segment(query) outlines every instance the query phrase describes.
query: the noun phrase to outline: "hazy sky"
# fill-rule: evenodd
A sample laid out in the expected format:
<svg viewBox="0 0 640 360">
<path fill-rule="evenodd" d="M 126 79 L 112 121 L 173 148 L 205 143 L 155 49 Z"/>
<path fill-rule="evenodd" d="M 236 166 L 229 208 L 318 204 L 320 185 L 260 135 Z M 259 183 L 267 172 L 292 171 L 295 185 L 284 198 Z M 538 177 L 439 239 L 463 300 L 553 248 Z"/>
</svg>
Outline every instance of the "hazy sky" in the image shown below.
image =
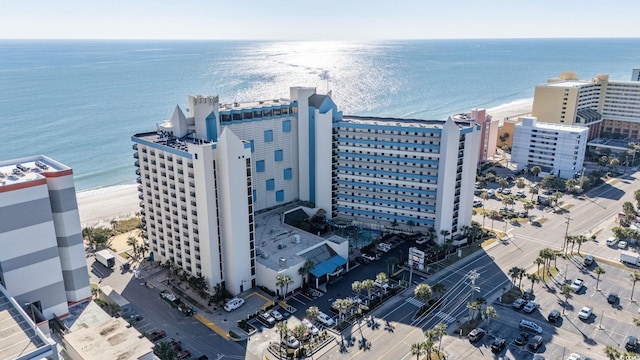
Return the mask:
<svg viewBox="0 0 640 360">
<path fill-rule="evenodd" d="M 640 26 L 636 20 L 640 10 L 640 1 L 634 0 L 609 1 L 593 0 L 548 0 L 526 1 L 478 0 L 384 0 L 328 0 L 314 1 L 240 0 L 229 1 L 203 0 L 113 0 L 102 1 L 81 0 L 0 0 L 0 38 L 8 39 L 47 38 L 94 39 L 266 39 L 289 40 L 367 40 L 390 39 L 478 38 L 614 37 L 640 37 Z"/>
</svg>

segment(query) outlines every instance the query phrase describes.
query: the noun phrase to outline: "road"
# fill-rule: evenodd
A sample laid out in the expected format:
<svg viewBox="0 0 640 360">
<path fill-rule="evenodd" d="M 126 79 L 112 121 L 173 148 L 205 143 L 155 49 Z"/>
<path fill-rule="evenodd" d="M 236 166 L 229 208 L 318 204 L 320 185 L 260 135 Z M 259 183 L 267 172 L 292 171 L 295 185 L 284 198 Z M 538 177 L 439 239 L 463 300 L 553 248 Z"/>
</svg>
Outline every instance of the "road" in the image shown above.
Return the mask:
<svg viewBox="0 0 640 360">
<path fill-rule="evenodd" d="M 617 251 L 603 248 L 604 239 L 611 235 L 613 220 L 625 201 L 633 201 L 633 193 L 637 188 L 637 173 L 624 179 L 616 179 L 610 184 L 605 184 L 587 193 L 581 198 L 566 195 L 562 200 L 567 211 L 561 215 L 539 210 L 532 211 L 532 215 L 544 216 L 546 220 L 540 228 L 527 224 L 516 226 L 507 225 L 508 233 L 513 234 L 513 238 L 507 244 L 497 243 L 487 251 L 481 250 L 472 260 L 461 266 L 448 268 L 446 275 L 429 278 L 426 282 L 432 286 L 437 282 L 443 283 L 449 291 L 445 297 L 445 302 L 442 308 L 423 319 L 413 319 L 420 304 L 412 297 L 413 287 L 392 299 L 373 312 L 377 326 L 369 322 L 363 322 L 361 327 L 357 326 L 352 327 L 351 336 L 358 340 L 344 351 L 337 346 L 322 357 L 328 359 L 409 359 L 413 357 L 410 352 L 410 345 L 424 340 L 423 332 L 439 322 L 457 321 L 467 314 L 466 304 L 472 293 L 490 300 L 500 295 L 503 287 L 509 286 L 510 280 L 506 274 L 509 269 L 516 266 L 531 270 L 536 268 L 533 262 L 543 248 L 562 249 L 565 234 L 597 234 L 599 242 L 589 242 L 582 246 L 583 252 L 589 252 L 615 259 Z M 473 270 L 477 271 L 478 277 L 475 283 L 477 290 L 472 290 L 469 274 Z M 485 207 L 499 209 L 503 205 L 497 200 L 489 200 Z M 363 337 L 372 345 L 367 349 L 362 349 L 359 345 Z M 495 222 L 496 229 L 502 229 L 504 222 Z M 482 222 L 482 216 L 476 216 L 475 221 Z"/>
</svg>

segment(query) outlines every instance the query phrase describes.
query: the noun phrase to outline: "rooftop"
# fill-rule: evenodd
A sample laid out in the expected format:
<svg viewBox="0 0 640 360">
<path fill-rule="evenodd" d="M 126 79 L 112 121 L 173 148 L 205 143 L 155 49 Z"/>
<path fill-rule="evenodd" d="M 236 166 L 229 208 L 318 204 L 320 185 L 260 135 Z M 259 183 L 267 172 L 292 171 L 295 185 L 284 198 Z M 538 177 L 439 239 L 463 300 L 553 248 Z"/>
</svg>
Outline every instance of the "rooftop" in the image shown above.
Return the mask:
<svg viewBox="0 0 640 360">
<path fill-rule="evenodd" d="M 280 99 L 262 100 L 258 101 L 246 102 L 236 102 L 228 104 L 219 104 L 219 111 L 233 110 L 256 109 L 266 107 L 272 107 L 287 106 L 291 105 L 291 100 L 282 98 Z"/>
<path fill-rule="evenodd" d="M 6 292 L 0 285 L 0 359 L 30 358 L 29 354 L 35 354 L 40 353 L 39 349 L 47 351 L 52 347 L 48 342 L 45 337 L 28 318 L 24 312 L 15 301 Z"/>
<path fill-rule="evenodd" d="M 45 179 L 47 174 L 57 173 L 65 171 L 71 174 L 71 168 L 42 155 L 33 156 L 22 158 L 3 161 L 0 162 L 0 192 L 5 187 L 20 184 L 27 184 L 27 183 Z"/>
<path fill-rule="evenodd" d="M 345 115 L 342 120 L 342 122 L 385 126 L 389 126 L 421 128 L 440 129 L 444 125 L 447 120 L 434 120 L 412 119 L 394 118 L 376 117 Z M 468 121 L 455 121 L 455 119 L 451 119 L 461 128 L 467 128 L 473 125 Z"/>
<path fill-rule="evenodd" d="M 258 262 L 274 270 L 278 271 L 308 260 L 300 254 L 305 254 L 310 248 L 318 246 L 327 241 L 338 243 L 348 241 L 342 237 L 332 236 L 327 239 L 286 224 L 283 222 L 284 214 L 291 208 L 281 207 L 256 216 L 255 223 L 255 233 L 258 240 L 256 246 L 256 257 Z M 308 209 L 307 213 L 312 210 Z"/>
<path fill-rule="evenodd" d="M 94 302 L 90 302 L 81 309 L 81 313 L 74 320 L 70 333 L 64 336 L 66 342 L 85 359 L 136 359 L 152 352 L 154 345 L 122 318 L 113 318 L 106 313 Z"/>
<path fill-rule="evenodd" d="M 565 80 L 561 81 L 553 82 L 545 84 L 546 86 L 563 87 L 567 88 L 570 87 L 579 87 L 590 84 L 593 84 L 593 82 L 585 80 Z"/>
<path fill-rule="evenodd" d="M 206 144 L 212 144 L 212 142 L 206 140 L 196 139 L 192 138 L 192 134 L 179 138 L 161 131 L 154 132 L 140 133 L 133 135 L 133 139 L 134 138 L 140 139 L 152 143 L 164 146 L 181 151 L 188 152 L 188 143 L 199 145 Z"/>
<path fill-rule="evenodd" d="M 521 123 L 514 125 L 516 126 L 531 127 L 539 129 L 544 129 L 556 131 L 570 132 L 574 132 L 578 133 L 588 131 L 588 127 L 581 126 L 575 125 L 562 124 L 541 122 L 537 121 L 537 117 L 524 117 Z"/>
</svg>

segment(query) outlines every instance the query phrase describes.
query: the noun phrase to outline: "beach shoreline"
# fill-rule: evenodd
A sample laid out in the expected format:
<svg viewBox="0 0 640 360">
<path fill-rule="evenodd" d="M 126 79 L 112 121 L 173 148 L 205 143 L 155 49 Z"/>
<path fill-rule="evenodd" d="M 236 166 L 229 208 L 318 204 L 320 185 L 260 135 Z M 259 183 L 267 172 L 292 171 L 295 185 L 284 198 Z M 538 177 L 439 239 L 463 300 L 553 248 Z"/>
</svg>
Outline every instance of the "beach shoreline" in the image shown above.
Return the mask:
<svg viewBox="0 0 640 360">
<path fill-rule="evenodd" d="M 140 210 L 138 195 L 138 184 L 127 184 L 107 187 L 77 192 L 77 196 L 81 225 L 83 227 L 93 227 L 108 226 L 112 220 L 125 219 L 135 216 Z M 504 119 L 513 118 L 531 113 L 533 98 L 517 100 L 488 109 L 487 113 L 502 123 Z"/>
</svg>

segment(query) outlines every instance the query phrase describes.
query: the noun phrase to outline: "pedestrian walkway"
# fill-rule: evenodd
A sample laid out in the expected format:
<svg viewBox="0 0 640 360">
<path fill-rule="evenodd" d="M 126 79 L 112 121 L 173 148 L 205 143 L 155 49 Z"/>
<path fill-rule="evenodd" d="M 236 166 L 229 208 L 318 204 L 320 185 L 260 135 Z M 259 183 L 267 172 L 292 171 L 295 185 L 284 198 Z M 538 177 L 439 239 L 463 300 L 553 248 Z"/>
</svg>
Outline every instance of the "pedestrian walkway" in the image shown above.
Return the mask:
<svg viewBox="0 0 640 360">
<path fill-rule="evenodd" d="M 456 318 L 451 316 L 448 314 L 441 311 L 440 311 L 434 315 L 436 317 L 442 319 L 443 322 L 448 325 L 456 321 Z"/>
<path fill-rule="evenodd" d="M 406 299 L 406 302 L 415 306 L 419 308 L 425 305 L 425 303 L 413 297 L 410 297 Z"/>
</svg>

